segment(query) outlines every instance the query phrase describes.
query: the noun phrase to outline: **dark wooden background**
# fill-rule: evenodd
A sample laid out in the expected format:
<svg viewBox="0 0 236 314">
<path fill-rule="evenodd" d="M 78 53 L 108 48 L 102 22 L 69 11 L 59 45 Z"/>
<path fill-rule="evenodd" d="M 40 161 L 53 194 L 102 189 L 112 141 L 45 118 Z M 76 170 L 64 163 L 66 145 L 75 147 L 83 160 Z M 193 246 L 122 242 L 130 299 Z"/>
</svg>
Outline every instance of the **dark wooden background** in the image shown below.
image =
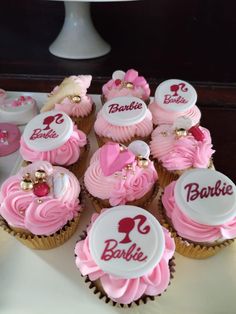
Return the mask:
<svg viewBox="0 0 236 314">
<path fill-rule="evenodd" d="M 236 181 L 235 163 L 236 159 L 236 52 L 236 1 L 208 0 L 146 0 L 134 2 L 114 3 L 92 3 L 92 16 L 95 24 L 100 33 L 112 46 L 112 53 L 100 58 L 80 61 L 57 58 L 49 53 L 48 48 L 58 34 L 64 19 L 64 11 L 63 2 L 38 0 L 10 0 L 1 2 L 0 17 L 0 87 L 7 90 L 50 91 L 54 85 L 70 74 L 93 74 L 93 83 L 89 91 L 91 93 L 100 93 L 102 85 L 116 68 L 126 70 L 132 67 L 136 69 L 149 80 L 153 92 L 160 81 L 170 78 L 181 78 L 190 82 L 196 87 L 199 97 L 198 103 L 203 113 L 202 124 L 211 130 L 216 153 L 214 161 L 217 168 L 228 175 Z"/>
</svg>

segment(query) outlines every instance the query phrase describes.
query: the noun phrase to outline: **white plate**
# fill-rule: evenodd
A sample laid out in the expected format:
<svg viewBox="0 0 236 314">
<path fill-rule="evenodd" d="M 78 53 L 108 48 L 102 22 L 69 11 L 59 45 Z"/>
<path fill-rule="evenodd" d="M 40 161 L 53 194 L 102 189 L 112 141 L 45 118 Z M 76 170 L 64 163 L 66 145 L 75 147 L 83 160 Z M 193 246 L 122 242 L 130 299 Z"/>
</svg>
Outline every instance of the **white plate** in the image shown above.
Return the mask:
<svg viewBox="0 0 236 314">
<path fill-rule="evenodd" d="M 83 214 L 77 232 L 70 240 L 61 247 L 47 251 L 34 251 L 25 247 L 12 237 L 0 229 L 0 314 L 7 314 L 75 314 L 84 313 L 108 314 L 117 313 L 184 314 L 236 314 L 235 300 L 236 282 L 236 247 L 235 243 L 215 256 L 205 260 L 194 260 L 183 257 L 176 253 L 176 272 L 175 277 L 168 289 L 160 298 L 141 306 L 130 309 L 119 309 L 106 304 L 91 293 L 76 267 L 74 261 L 74 246 L 81 232 L 86 226 L 93 211 L 89 204 Z M 9 156 L 0 158 L 0 185 L 11 173 L 15 173 L 21 162 L 18 152 Z M 47 95 L 42 93 L 28 93 L 33 97 L 38 99 L 40 106 Z M 90 139 L 93 150 L 97 148 L 94 136 L 92 133 Z M 100 98 L 95 95 L 94 99 L 100 107 Z M 11 96 L 17 96 L 21 93 L 9 92 Z M 153 208 L 155 209 L 155 202 Z"/>
</svg>

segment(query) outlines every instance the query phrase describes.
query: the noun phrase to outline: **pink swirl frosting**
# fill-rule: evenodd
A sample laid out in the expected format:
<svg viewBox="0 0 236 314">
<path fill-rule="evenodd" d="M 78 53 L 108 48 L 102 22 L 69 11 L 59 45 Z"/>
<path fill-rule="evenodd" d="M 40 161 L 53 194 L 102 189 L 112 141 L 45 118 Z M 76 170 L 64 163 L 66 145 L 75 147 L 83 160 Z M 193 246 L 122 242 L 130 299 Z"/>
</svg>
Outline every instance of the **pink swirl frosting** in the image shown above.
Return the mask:
<svg viewBox="0 0 236 314">
<path fill-rule="evenodd" d="M 152 139 L 150 143 L 151 153 L 153 157 L 161 161 L 163 166 L 167 169 L 171 171 L 176 170 L 183 170 L 191 167 L 198 168 L 208 168 L 210 159 L 213 153 L 210 132 L 206 128 L 200 127 L 200 129 L 203 133 L 204 137 L 203 141 L 198 141 L 191 133 L 178 139 L 175 134 L 172 125 L 161 125 L 156 128 L 152 134 Z"/>
<path fill-rule="evenodd" d="M 28 230 L 32 233 L 38 235 L 50 235 L 61 229 L 67 222 L 77 216 L 80 209 L 79 201 L 80 187 L 79 183 L 75 176 L 69 171 L 61 167 L 53 167 L 50 163 L 43 161 L 39 161 L 21 169 L 18 174 L 7 179 L 2 185 L 0 195 L 1 204 L 0 207 L 0 215 L 6 220 L 10 226 L 23 228 Z M 33 190 L 25 191 L 20 188 L 20 182 L 24 174 L 29 173 L 33 177 L 36 170 L 40 169 L 43 170 L 47 173 L 47 181 L 51 187 L 49 195 L 40 198 L 34 194 Z M 67 177 L 67 181 L 61 181 L 63 177 Z M 59 190 L 55 186 L 59 184 Z"/>
<path fill-rule="evenodd" d="M 94 125 L 94 129 L 97 134 L 97 135 L 107 137 L 116 142 L 125 142 L 130 140 L 134 137 L 137 136 L 142 137 L 146 137 L 150 135 L 153 129 L 152 118 L 151 112 L 147 109 L 147 112 L 145 118 L 140 122 L 134 125 L 126 126 L 119 126 L 113 125 L 106 120 L 103 116 L 101 111 L 98 113 L 97 118 Z"/>
<path fill-rule="evenodd" d="M 207 242 L 211 243 L 218 240 L 227 239 L 231 239 L 236 237 L 236 217 L 231 221 L 221 225 L 214 226 L 210 226 L 196 222 L 186 216 L 177 205 L 175 201 L 174 192 L 176 181 L 175 181 L 168 185 L 165 189 L 162 199 L 163 204 L 167 215 L 170 219 L 175 229 L 180 236 L 186 239 L 197 242 Z"/>
<path fill-rule="evenodd" d="M 106 98 L 106 100 L 109 100 L 116 97 L 125 96 L 133 96 L 141 99 L 145 101 L 150 97 L 150 90 L 149 85 L 143 76 L 138 76 L 138 72 L 136 70 L 130 69 L 125 73 L 123 81 L 124 82 L 128 83 L 128 82 L 133 84 L 133 88 L 126 88 L 124 83 L 123 85 L 121 79 L 118 85 L 117 80 L 110 79 L 107 83 L 103 85 L 102 90 L 103 94 Z"/>
<path fill-rule="evenodd" d="M 81 153 L 81 149 L 87 144 L 87 140 L 86 135 L 82 131 L 78 130 L 76 125 L 74 125 L 72 134 L 68 141 L 61 146 L 55 149 L 47 151 L 42 152 L 33 150 L 29 148 L 21 136 L 20 147 L 20 153 L 25 160 L 33 162 L 39 160 L 43 160 L 48 161 L 55 165 L 60 165 L 67 166 L 72 164 L 76 162 L 79 158 Z"/>
<path fill-rule="evenodd" d="M 195 105 L 190 109 L 182 112 L 178 112 L 165 110 L 160 107 L 155 101 L 154 101 L 149 104 L 149 107 L 148 107 L 152 114 L 153 122 L 154 125 L 169 124 L 173 124 L 176 119 L 183 116 L 187 117 L 191 119 L 193 125 L 194 125 L 198 124 L 201 118 L 201 113 L 198 107 Z"/>
<path fill-rule="evenodd" d="M 137 278 L 126 279 L 117 277 L 108 273 L 104 273 L 98 266 L 92 258 L 89 248 L 89 232 L 93 223 L 99 215 L 94 213 L 91 220 L 91 224 L 87 230 L 88 234 L 85 240 L 77 242 L 75 249 L 76 259 L 76 264 L 83 276 L 88 275 L 90 280 L 93 281 L 100 279 L 103 288 L 109 298 L 116 302 L 123 304 L 128 304 L 138 299 L 144 294 L 154 296 L 163 292 L 168 286 L 170 279 L 170 270 L 168 264 L 174 253 L 175 249 L 175 245 L 174 240 L 170 237 L 170 233 L 164 228 L 163 228 L 165 239 L 165 249 L 162 257 L 159 263 L 154 267 L 152 271 L 147 274 Z"/>
<path fill-rule="evenodd" d="M 107 176 L 104 175 L 101 167 L 100 162 L 98 155 L 99 149 L 92 158 L 90 165 L 86 171 L 84 177 L 84 181 L 86 188 L 92 196 L 105 200 L 108 199 L 111 206 L 119 205 L 142 198 L 145 194 L 151 190 L 157 180 L 157 174 L 153 162 L 149 161 L 147 168 L 142 168 L 137 165 L 137 161 L 134 161 L 132 165 L 132 169 L 128 170 L 124 168 L 114 174 Z"/>
</svg>

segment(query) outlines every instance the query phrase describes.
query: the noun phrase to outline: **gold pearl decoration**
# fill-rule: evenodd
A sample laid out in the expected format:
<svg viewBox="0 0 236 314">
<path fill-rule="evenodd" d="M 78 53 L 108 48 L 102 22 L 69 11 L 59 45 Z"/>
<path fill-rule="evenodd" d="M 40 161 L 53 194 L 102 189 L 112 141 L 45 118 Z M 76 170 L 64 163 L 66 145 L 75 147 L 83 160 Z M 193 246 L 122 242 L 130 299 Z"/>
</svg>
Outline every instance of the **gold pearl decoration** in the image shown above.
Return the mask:
<svg viewBox="0 0 236 314">
<path fill-rule="evenodd" d="M 43 170 L 40 169 L 36 171 L 35 174 L 35 178 L 38 180 L 45 180 L 47 175 L 46 176 L 46 172 Z"/>
<path fill-rule="evenodd" d="M 70 97 L 72 102 L 77 103 L 79 103 L 81 101 L 81 97 L 78 95 L 74 95 Z"/>
<path fill-rule="evenodd" d="M 187 136 L 188 133 L 186 129 L 182 128 L 179 128 L 175 130 L 176 137 L 179 138 Z"/>
<path fill-rule="evenodd" d="M 147 168 L 149 163 L 149 160 L 145 158 L 140 155 L 138 155 L 137 158 L 137 163 L 140 168 Z"/>
<path fill-rule="evenodd" d="M 43 200 L 39 199 L 37 199 L 37 203 L 39 204 L 43 203 Z"/>
<path fill-rule="evenodd" d="M 33 182 L 30 177 L 30 174 L 28 173 L 26 173 L 20 183 L 20 188 L 25 191 L 29 191 L 33 189 Z"/>
<path fill-rule="evenodd" d="M 134 87 L 133 83 L 129 82 L 125 83 L 126 88 L 131 89 L 135 88 Z"/>
</svg>

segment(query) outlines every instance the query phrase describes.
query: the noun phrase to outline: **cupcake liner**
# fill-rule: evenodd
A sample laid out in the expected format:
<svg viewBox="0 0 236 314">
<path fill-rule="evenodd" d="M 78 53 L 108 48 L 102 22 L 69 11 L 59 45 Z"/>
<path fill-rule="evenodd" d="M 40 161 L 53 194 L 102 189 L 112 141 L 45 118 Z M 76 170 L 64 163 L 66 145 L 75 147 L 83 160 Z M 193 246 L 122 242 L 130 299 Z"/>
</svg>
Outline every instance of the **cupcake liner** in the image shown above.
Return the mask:
<svg viewBox="0 0 236 314">
<path fill-rule="evenodd" d="M 101 283 L 100 285 L 100 280 L 94 281 L 96 282 L 89 280 L 89 276 L 85 276 L 81 275 L 84 279 L 85 283 L 88 284 L 88 287 L 93 293 L 95 295 L 106 303 L 111 305 L 114 306 L 122 308 L 129 308 L 140 305 L 145 304 L 149 301 L 153 301 L 158 297 L 162 295 L 167 289 L 165 289 L 162 293 L 157 295 L 157 296 L 144 295 L 140 298 L 139 299 L 128 304 L 124 304 L 116 302 L 110 299 L 102 288 Z M 171 284 L 171 280 L 174 278 L 175 266 L 175 258 L 174 256 L 170 259 L 169 263 L 170 273 L 170 280 L 168 286 Z M 87 232 L 85 231 L 80 235 L 80 240 L 84 240 L 87 236 Z"/>
<path fill-rule="evenodd" d="M 96 106 L 93 102 L 92 109 L 92 110 L 87 116 L 83 117 L 70 116 L 74 123 L 77 125 L 78 129 L 82 131 L 87 135 L 89 134 L 93 126 L 95 119 Z"/>
<path fill-rule="evenodd" d="M 177 233 L 171 225 L 171 224 L 168 217 L 166 216 L 164 208 L 161 199 L 161 195 L 160 198 L 158 202 L 158 208 L 160 219 L 161 224 L 167 229 L 170 231 L 172 237 L 174 238 L 176 246 L 176 252 L 186 257 L 192 258 L 195 259 L 204 259 L 213 256 L 222 249 L 228 246 L 234 242 L 234 239 L 224 240 L 224 241 L 220 243 L 204 244 L 195 243 L 189 240 L 183 238 L 177 234 Z"/>
<path fill-rule="evenodd" d="M 75 163 L 71 165 L 67 166 L 64 166 L 66 168 L 70 171 L 78 178 L 82 177 L 86 169 L 87 165 L 88 156 L 90 148 L 90 144 L 88 140 L 87 143 L 79 158 L 79 160 Z M 63 167 L 63 165 L 61 166 Z"/>
<path fill-rule="evenodd" d="M 102 105 L 106 104 L 104 103 L 107 102 L 107 99 L 106 98 L 102 93 L 101 97 L 101 101 Z M 150 102 L 150 98 L 148 98 L 148 99 L 144 101 L 145 100 L 143 100 L 146 104 L 148 106 Z"/>
<path fill-rule="evenodd" d="M 67 224 L 61 229 L 55 233 L 49 236 L 39 236 L 31 234 L 26 234 L 28 233 L 14 231 L 0 215 L 0 227 L 5 231 L 14 237 L 23 244 L 28 247 L 32 249 L 45 250 L 55 248 L 65 243 L 75 232 L 77 228 L 80 216 L 80 213 L 78 213 L 78 216 L 71 220 L 67 222 Z"/>
<path fill-rule="evenodd" d="M 186 171 L 195 168 L 190 168 L 183 170 L 170 171 L 166 169 L 166 168 L 162 166 L 162 163 L 156 160 L 154 160 L 154 165 L 158 174 L 159 184 L 162 189 L 163 187 L 163 189 L 173 181 L 175 181 Z M 214 166 L 212 159 L 210 159 L 208 169 L 215 169 Z"/>
<path fill-rule="evenodd" d="M 124 141 L 116 141 L 111 138 L 107 137 L 104 137 L 100 136 L 94 132 L 95 134 L 98 145 L 100 147 L 107 143 L 108 142 L 116 142 L 123 145 L 127 146 L 132 142 L 136 140 L 140 140 L 146 142 L 147 144 L 149 143 L 151 138 L 150 135 L 145 137 L 137 136 L 132 137 L 130 140 Z"/>
<path fill-rule="evenodd" d="M 154 187 L 141 198 L 137 200 L 131 201 L 126 203 L 126 205 L 132 205 L 140 207 L 146 209 L 147 211 L 149 207 L 157 195 L 159 190 L 159 185 L 155 183 Z M 105 200 L 99 199 L 90 194 L 86 188 L 84 182 L 82 184 L 82 188 L 83 192 L 87 198 L 91 201 L 95 210 L 99 213 L 100 213 L 103 208 L 111 208 L 112 206 L 110 204 L 108 199 Z"/>
</svg>

